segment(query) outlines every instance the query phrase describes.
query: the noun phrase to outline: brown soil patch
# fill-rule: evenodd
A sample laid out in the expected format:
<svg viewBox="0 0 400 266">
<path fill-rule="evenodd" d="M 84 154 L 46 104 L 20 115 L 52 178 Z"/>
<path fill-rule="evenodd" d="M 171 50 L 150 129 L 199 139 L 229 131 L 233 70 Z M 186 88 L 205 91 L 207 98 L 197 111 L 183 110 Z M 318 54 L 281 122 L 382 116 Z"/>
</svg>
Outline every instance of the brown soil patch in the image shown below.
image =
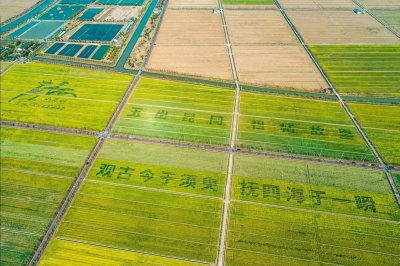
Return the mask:
<svg viewBox="0 0 400 266">
<path fill-rule="evenodd" d="M 237 46 L 233 47 L 233 51 L 234 55 L 240 82 L 247 84 L 251 84 L 275 88 L 280 88 L 293 89 L 307 91 L 320 91 L 321 87 L 326 88 L 327 85 L 322 77 L 301 45 L 271 45 L 267 46 Z"/>
</svg>

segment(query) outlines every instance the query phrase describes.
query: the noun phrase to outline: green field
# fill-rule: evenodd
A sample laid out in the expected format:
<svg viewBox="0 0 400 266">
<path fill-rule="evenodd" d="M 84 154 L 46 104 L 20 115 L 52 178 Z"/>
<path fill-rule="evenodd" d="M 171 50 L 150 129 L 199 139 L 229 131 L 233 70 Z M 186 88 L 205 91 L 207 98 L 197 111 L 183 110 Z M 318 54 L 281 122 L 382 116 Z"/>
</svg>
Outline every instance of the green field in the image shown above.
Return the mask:
<svg viewBox="0 0 400 266">
<path fill-rule="evenodd" d="M 179 148 L 174 146 L 144 143 L 120 140 L 110 140 L 106 144 L 99 155 L 87 179 L 114 183 L 155 188 L 189 193 L 200 194 L 219 197 L 223 196 L 228 157 L 227 153 L 209 151 L 197 149 Z"/>
<path fill-rule="evenodd" d="M 223 0 L 223 4 L 230 5 L 230 4 L 235 5 L 247 5 L 275 5 L 274 1 L 272 0 Z"/>
<path fill-rule="evenodd" d="M 8 67 L 11 63 L 12 62 L 6 61 L 0 61 L 0 69 L 1 71 Z"/>
<path fill-rule="evenodd" d="M 379 105 L 355 103 L 349 103 L 348 105 L 374 145 L 387 163 L 396 165 L 400 165 L 400 105 Z"/>
<path fill-rule="evenodd" d="M 218 242 L 222 201 L 212 199 L 139 189 L 114 184 L 89 181 L 84 184 L 64 219 L 54 239 L 61 239 L 96 245 L 108 246 L 111 250 L 120 249 L 149 253 L 164 256 L 170 256 L 207 262 L 213 262 L 216 258 L 217 246 Z M 53 238 L 49 251 L 46 257 L 50 257 L 52 248 L 55 243 Z M 107 252 L 104 257 L 108 257 Z"/>
<path fill-rule="evenodd" d="M 188 141 L 207 144 L 214 144 L 225 145 L 229 144 L 234 97 L 234 91 L 222 88 L 172 81 L 152 79 L 150 78 L 141 78 L 135 89 L 133 94 L 119 118 L 113 131 L 114 133 L 129 134 L 154 138 L 164 138 L 176 141 Z"/>
<path fill-rule="evenodd" d="M 15 65 L 11 69 L 1 76 L 2 80 L 1 109 L 1 119 L 8 121 L 40 124 L 63 127 L 92 130 L 103 130 L 113 112 L 121 99 L 133 76 L 108 72 L 35 62 L 22 65 Z"/>
<path fill-rule="evenodd" d="M 25 265 L 27 260 L 31 256 L 51 221 L 75 178 L 78 174 L 95 142 L 93 138 L 25 130 L 19 130 L 7 128 L 1 128 L 1 244 L 2 250 L 0 265 Z"/>
<path fill-rule="evenodd" d="M 372 9 L 370 11 L 384 21 L 390 26 L 398 32 L 400 32 L 400 9 L 389 10 L 385 9 L 387 10 Z"/>
<path fill-rule="evenodd" d="M 393 97 L 400 98 L 400 45 L 367 45 L 331 46 L 328 45 L 324 46 L 310 46 L 311 50 L 321 65 L 341 94 L 348 95 L 376 97 Z"/>
<path fill-rule="evenodd" d="M 332 101 L 316 100 L 304 98 L 281 96 L 258 93 L 246 92 L 242 92 L 240 110 L 238 142 L 239 147 L 247 149 L 265 150 L 294 153 L 308 155 L 320 156 L 351 160 L 360 160 L 371 161 L 375 160 L 373 156 L 364 143 L 361 137 L 347 116 L 338 102 Z"/>
<path fill-rule="evenodd" d="M 392 173 L 397 187 L 399 191 L 400 189 L 400 172 L 394 172 Z"/>
<path fill-rule="evenodd" d="M 228 265 L 235 266 L 252 265 L 250 266 L 283 265 L 368 265 L 374 266 L 379 265 L 398 265 L 400 253 L 400 227 L 398 223 L 382 220 L 368 220 L 361 218 L 324 213 L 312 212 L 274 207 L 261 206 L 253 204 L 233 202 L 231 206 L 226 260 Z"/>
<path fill-rule="evenodd" d="M 210 263 L 216 260 L 222 206 L 222 202 L 227 164 L 227 154 L 172 146 L 111 139 L 106 142 L 88 176 L 62 223 L 45 256 L 45 262 L 59 261 L 65 255 L 59 245 L 63 243 L 57 240 L 64 240 L 86 244 L 86 249 L 74 248 L 69 256 L 91 256 L 94 264 L 97 258 L 91 250 L 93 245 L 108 247 L 111 253 L 118 249 L 153 254 L 155 264 L 158 257 L 168 256 Z M 99 259 L 114 262 L 114 256 L 105 251 Z"/>
<path fill-rule="evenodd" d="M 184 265 L 193 266 L 203 265 L 205 264 L 193 263 L 176 259 L 150 255 L 146 254 L 123 250 L 110 249 L 104 247 L 81 243 L 73 242 L 65 240 L 54 240 L 45 257 L 41 260 L 40 265 L 45 266 L 60 266 L 83 265 L 91 265 L 96 266 L 100 264 L 104 266 L 127 265 L 144 266 L 148 265 L 161 266 L 186 266 Z M 107 253 L 107 257 L 103 256 Z"/>
<path fill-rule="evenodd" d="M 308 209 L 388 219 L 395 220 L 400 220 L 400 211 L 397 206 L 395 199 L 385 175 L 382 170 L 374 170 L 338 165 L 308 162 L 297 160 L 282 159 L 266 157 L 258 157 L 247 155 L 237 155 L 235 159 L 235 164 L 232 197 L 234 199 L 294 207 Z"/>
</svg>

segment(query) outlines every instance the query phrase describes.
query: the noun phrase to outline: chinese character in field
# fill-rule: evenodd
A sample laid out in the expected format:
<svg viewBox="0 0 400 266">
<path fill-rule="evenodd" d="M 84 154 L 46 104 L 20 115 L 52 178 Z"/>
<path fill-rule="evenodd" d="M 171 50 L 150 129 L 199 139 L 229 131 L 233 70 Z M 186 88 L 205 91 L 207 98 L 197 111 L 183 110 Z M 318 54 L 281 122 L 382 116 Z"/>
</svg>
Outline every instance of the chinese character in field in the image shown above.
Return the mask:
<svg viewBox="0 0 400 266">
<path fill-rule="evenodd" d="M 176 178 L 172 177 L 176 174 L 173 172 L 163 171 L 161 176 L 159 177 L 163 180 L 162 184 L 165 185 L 167 185 L 171 179 L 172 180 Z"/>
<path fill-rule="evenodd" d="M 195 113 L 191 113 L 185 112 L 183 117 L 182 120 L 184 122 L 188 122 L 193 123 L 195 118 Z"/>
<path fill-rule="evenodd" d="M 32 101 L 42 95 L 51 96 L 49 95 L 66 96 L 71 96 L 75 98 L 77 97 L 76 93 L 74 93 L 74 89 L 70 88 L 61 88 L 64 86 L 70 83 L 66 81 L 60 83 L 56 85 L 55 83 L 53 86 L 53 81 L 51 80 L 48 81 L 44 80 L 40 82 L 39 81 L 39 86 L 27 92 L 21 93 L 8 101 L 11 102 L 15 100 L 24 96 L 28 97 L 27 101 Z"/>
<path fill-rule="evenodd" d="M 376 209 L 375 202 L 372 197 L 366 196 L 355 196 L 355 200 L 357 208 L 366 211 L 376 212 L 377 211 Z"/>
<path fill-rule="evenodd" d="M 263 184 L 263 198 L 273 198 L 279 200 L 280 200 L 280 187 L 275 185 Z"/>
<path fill-rule="evenodd" d="M 168 111 L 162 110 L 160 110 L 156 113 L 155 118 L 160 119 L 165 119 L 163 120 L 167 119 L 168 115 Z"/>
<path fill-rule="evenodd" d="M 181 184 L 180 182 L 179 186 L 182 186 L 186 188 L 190 187 L 192 188 L 196 188 L 196 180 L 197 176 L 193 175 L 185 174 L 183 176 L 182 174 Z"/>
<path fill-rule="evenodd" d="M 216 192 L 217 190 L 218 185 L 217 184 L 217 179 L 216 179 L 209 177 L 205 177 L 207 178 L 203 178 L 203 188 L 202 188 L 203 190 L 208 189 L 213 191 Z"/>
<path fill-rule="evenodd" d="M 132 107 L 131 111 L 128 115 L 128 116 L 133 117 L 140 117 L 140 113 L 142 112 L 143 108 L 133 107 Z"/>
<path fill-rule="evenodd" d="M 96 174 L 96 176 L 101 175 L 103 177 L 109 177 L 111 178 L 116 168 L 116 165 L 114 165 L 102 163 L 100 167 L 99 173 L 98 171 Z"/>
<path fill-rule="evenodd" d="M 145 170 L 140 172 L 140 178 L 141 176 L 144 180 L 144 182 L 148 182 L 150 180 L 154 177 L 154 173 L 149 169 L 147 169 Z"/>
<path fill-rule="evenodd" d="M 311 190 L 311 196 L 313 200 L 313 203 L 317 205 L 321 205 L 322 199 L 326 197 L 323 196 L 327 194 L 323 191 Z"/>
<path fill-rule="evenodd" d="M 259 187 L 258 183 L 254 182 L 247 182 L 243 181 L 240 183 L 241 187 L 241 195 L 256 197 L 260 196 L 259 195 L 258 193 Z"/>
<path fill-rule="evenodd" d="M 211 125 L 223 125 L 223 116 L 219 116 L 211 115 L 209 123 Z"/>
<path fill-rule="evenodd" d="M 304 194 L 303 188 L 287 187 L 287 196 L 288 194 L 287 201 L 295 200 L 297 203 L 303 203 L 305 199 Z"/>
<path fill-rule="evenodd" d="M 320 126 L 312 126 L 310 129 L 312 130 L 310 131 L 312 135 L 324 135 L 324 128 L 323 128 Z"/>
<path fill-rule="evenodd" d="M 129 167 L 120 167 L 120 172 L 118 174 L 117 178 L 120 179 L 129 179 L 132 175 L 131 171 L 132 173 L 134 170 L 134 169 Z"/>
<path fill-rule="evenodd" d="M 262 130 L 266 129 L 264 127 L 264 121 L 260 120 L 253 120 L 252 123 L 252 128 L 255 130 Z"/>
<path fill-rule="evenodd" d="M 349 129 L 347 129 L 339 128 L 339 132 L 340 138 L 345 139 L 353 139 L 354 137 L 354 136 L 351 130 Z"/>
<path fill-rule="evenodd" d="M 281 123 L 280 126 L 282 132 L 295 133 L 295 124 L 293 123 Z"/>
</svg>

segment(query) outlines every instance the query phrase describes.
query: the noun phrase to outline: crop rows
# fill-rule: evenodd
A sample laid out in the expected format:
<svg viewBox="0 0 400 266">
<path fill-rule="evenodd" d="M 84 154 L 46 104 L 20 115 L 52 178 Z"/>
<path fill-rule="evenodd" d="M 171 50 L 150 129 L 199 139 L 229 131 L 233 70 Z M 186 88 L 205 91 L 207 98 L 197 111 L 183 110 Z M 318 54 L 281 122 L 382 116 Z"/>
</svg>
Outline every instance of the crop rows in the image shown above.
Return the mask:
<svg viewBox="0 0 400 266">
<path fill-rule="evenodd" d="M 355 217 L 339 216 L 334 214 L 306 212 L 301 210 L 294 210 L 243 203 L 232 202 L 227 252 L 227 265 L 326 265 L 330 264 L 349 265 L 397 265 L 400 252 L 400 232 L 398 224 L 383 220 L 368 220 Z"/>
<path fill-rule="evenodd" d="M 15 65 L 2 76 L 1 119 L 8 121 L 41 124 L 55 126 L 99 131 L 103 129 L 128 86 L 132 76 L 94 70 L 80 69 L 70 67 L 33 62 L 25 65 Z"/>
<path fill-rule="evenodd" d="M 1 143 L 1 233 L 1 246 L 2 252 L 1 265 L 21 265 L 26 263 L 40 241 L 74 179 L 78 174 L 95 141 L 93 138 L 83 137 L 14 129 L 2 128 Z"/>
<path fill-rule="evenodd" d="M 44 262 L 48 263 L 66 256 L 62 246 L 69 244 L 64 241 L 85 244 L 82 250 L 72 247 L 66 248 L 71 257 L 90 256 L 86 252 L 98 246 L 106 247 L 112 252 L 122 249 L 130 252 L 131 256 L 139 256 L 134 252 L 147 253 L 157 256 L 166 256 L 209 263 L 215 261 L 218 243 L 222 202 L 219 198 L 222 197 L 227 155 L 219 152 L 211 152 L 153 144 L 147 144 L 117 140 L 108 140 L 105 145 L 87 178 L 62 222 L 44 257 Z M 107 255 L 102 257 L 110 263 L 115 259 L 113 255 Z M 198 194 L 214 197 L 196 196 Z"/>
<path fill-rule="evenodd" d="M 142 78 L 137 85 L 131 98 L 125 107 L 113 131 L 116 133 L 130 134 L 155 138 L 165 138 L 180 141 L 190 141 L 199 143 L 225 145 L 229 144 L 232 115 L 234 91 L 228 89 L 163 80 L 158 80 L 147 78 Z"/>
<path fill-rule="evenodd" d="M 239 126 L 238 145 L 243 148 L 267 150 L 317 156 L 332 157 L 343 159 L 373 161 L 374 159 L 371 153 L 368 149 L 354 126 L 341 107 L 337 102 L 271 95 L 265 94 L 241 92 L 241 100 Z"/>
</svg>

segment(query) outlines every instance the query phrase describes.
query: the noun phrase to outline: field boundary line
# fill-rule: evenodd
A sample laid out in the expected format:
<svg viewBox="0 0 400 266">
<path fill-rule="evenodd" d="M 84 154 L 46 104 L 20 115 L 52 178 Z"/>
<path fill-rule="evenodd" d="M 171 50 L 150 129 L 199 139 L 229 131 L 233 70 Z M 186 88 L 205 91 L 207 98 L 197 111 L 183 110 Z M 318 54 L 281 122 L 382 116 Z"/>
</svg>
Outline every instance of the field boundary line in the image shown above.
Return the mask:
<svg viewBox="0 0 400 266">
<path fill-rule="evenodd" d="M 336 88 L 327 75 L 313 54 L 297 29 L 281 6 L 278 0 L 274 0 L 274 1 L 282 15 L 283 16 L 309 56 L 325 80 L 332 90 L 337 99 L 348 116 L 352 122 L 355 126 L 362 137 L 366 145 L 372 152 L 378 161 L 387 178 L 397 204 L 398 208 L 400 208 L 400 194 L 395 183 L 393 176 L 392 176 L 388 166 L 383 159 L 380 154 L 372 143 L 354 115 L 353 114 L 341 96 L 336 89 Z"/>
<path fill-rule="evenodd" d="M 201 261 L 187 259 L 178 257 L 170 256 L 159 254 L 147 252 L 136 250 L 121 248 L 109 245 L 105 245 L 97 243 L 90 242 L 77 240 L 75 239 L 60 237 L 58 237 L 55 239 L 70 242 L 77 243 L 94 246 L 106 248 L 123 251 L 134 253 L 138 253 L 148 255 L 159 257 L 174 259 L 183 261 L 187 261 L 197 263 L 208 265 L 210 263 Z"/>
<path fill-rule="evenodd" d="M 41 124 L 26 123 L 12 122 L 8 121 L 0 120 L 0 126 L 3 127 L 22 129 L 26 129 L 38 131 L 43 131 L 51 133 L 67 134 L 71 135 L 86 136 L 98 136 L 99 133 L 94 131 L 83 130 L 70 128 L 57 127 L 53 126 L 49 126 Z"/>
<path fill-rule="evenodd" d="M 203 198 L 215 200 L 221 200 L 221 198 L 217 196 L 212 196 L 200 194 L 196 194 L 184 192 L 169 190 L 162 189 L 150 187 L 138 186 L 139 185 L 122 184 L 113 182 L 103 181 L 95 179 L 88 179 L 87 182 L 96 183 L 107 185 L 123 187 L 135 189 L 148 191 L 162 193 L 179 195 L 191 197 Z"/>
<path fill-rule="evenodd" d="M 58 210 L 56 215 L 36 250 L 34 254 L 30 260 L 28 264 L 30 266 L 37 265 L 40 260 L 42 255 L 50 241 L 53 237 L 67 211 L 75 198 L 76 195 L 83 183 L 95 161 L 100 150 L 104 144 L 106 139 L 109 137 L 111 129 L 114 125 L 123 108 L 128 101 L 134 90 L 144 68 L 143 63 L 141 67 L 132 81 L 130 83 L 118 105 L 114 111 L 107 124 L 103 133 L 99 134 L 99 138 L 97 142 L 91 152 L 86 162 L 82 168 L 80 173 L 71 187 L 65 199 L 62 204 Z M 149 54 L 149 51 L 147 51 L 146 58 Z M 165 8 L 165 5 L 162 7 Z"/>
<path fill-rule="evenodd" d="M 0 167 L 0 170 L 12 172 L 23 173 L 35 175 L 38 175 L 42 176 L 51 177 L 62 179 L 68 179 L 72 180 L 75 178 L 71 177 L 65 176 L 53 174 L 49 174 L 32 171 L 21 170 L 9 168 L 6 168 Z"/>
<path fill-rule="evenodd" d="M 352 0 L 353 3 L 359 7 L 359 8 L 370 16 L 378 22 L 383 26 L 397 37 L 400 38 L 400 33 L 389 25 L 383 20 L 378 17 L 367 9 L 365 6 L 358 2 L 358 0 Z"/>
<path fill-rule="evenodd" d="M 228 233 L 229 231 L 228 227 L 229 225 L 230 207 L 232 188 L 234 165 L 234 156 L 238 132 L 239 120 L 240 96 L 241 89 L 235 62 L 227 24 L 224 12 L 224 8 L 222 0 L 218 0 L 218 3 L 222 25 L 224 32 L 225 40 L 228 52 L 232 74 L 235 85 L 235 94 L 232 118 L 229 154 L 226 179 L 225 184 L 221 222 L 218 250 L 216 265 L 221 266 L 225 265 Z"/>
<path fill-rule="evenodd" d="M 0 76 L 1 75 L 5 73 L 14 65 L 20 60 L 18 59 L 17 59 L 15 60 L 12 62 L 10 62 L 12 63 L 5 68 L 6 69 L 1 70 Z"/>
<path fill-rule="evenodd" d="M 379 167 L 358 163 L 357 162 L 353 163 L 349 161 L 339 161 L 340 159 L 335 160 L 334 158 L 316 158 L 312 156 L 293 154 L 286 152 L 259 150 L 248 150 L 236 149 L 232 152 L 239 154 L 255 155 L 260 156 L 285 159 L 292 159 L 312 162 L 348 166 L 359 168 L 367 168 L 373 170 L 380 169 Z M 145 142 L 163 145 L 167 145 L 185 148 L 194 148 L 220 152 L 228 152 L 230 151 L 229 147 L 213 145 L 205 145 L 187 142 L 174 141 L 172 140 L 147 137 L 141 137 L 136 135 L 132 135 L 120 133 L 110 133 L 108 137 L 112 139 L 118 139 L 130 141 Z M 43 131 L 53 133 L 65 134 L 81 136 L 97 136 L 102 135 L 98 132 L 86 132 L 79 130 L 56 127 L 43 127 L 39 125 L 29 124 L 21 124 L 12 122 L 0 121 L 0 125 L 3 127 Z"/>
<path fill-rule="evenodd" d="M 289 206 L 279 205 L 267 203 L 263 203 L 250 201 L 242 200 L 231 200 L 234 202 L 251 205 L 257 205 L 267 207 L 282 209 L 297 211 L 300 211 L 310 213 L 324 214 L 328 215 L 346 217 L 357 219 L 369 220 L 374 221 L 386 223 L 396 224 L 400 225 L 400 221 L 388 220 L 380 218 L 369 217 L 365 216 L 361 216 L 349 214 L 334 212 L 315 210 L 302 208 Z"/>
</svg>

